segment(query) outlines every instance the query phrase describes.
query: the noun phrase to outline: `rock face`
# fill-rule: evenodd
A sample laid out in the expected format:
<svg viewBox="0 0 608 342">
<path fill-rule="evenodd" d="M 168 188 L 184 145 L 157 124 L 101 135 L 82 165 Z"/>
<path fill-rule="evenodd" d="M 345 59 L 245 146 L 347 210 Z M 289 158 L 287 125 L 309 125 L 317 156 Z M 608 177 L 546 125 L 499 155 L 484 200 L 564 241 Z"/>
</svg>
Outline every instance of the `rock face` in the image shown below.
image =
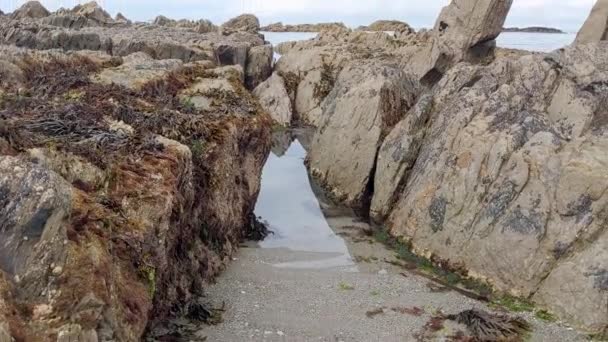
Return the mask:
<svg viewBox="0 0 608 342">
<path fill-rule="evenodd" d="M 253 93 L 258 99 L 265 111 L 269 113 L 272 119 L 277 123 L 283 126 L 289 126 L 291 123 L 293 114 L 292 107 L 289 95 L 287 92 L 284 80 L 277 74 L 273 74 L 271 77 L 257 87 Z"/>
<path fill-rule="evenodd" d="M 221 26 L 221 32 L 225 35 L 229 35 L 238 32 L 246 32 L 256 34 L 260 29 L 260 25 L 259 21 L 257 17 L 251 14 L 244 14 L 232 19 L 231 19 L 225 23 Z"/>
<path fill-rule="evenodd" d="M 78 31 L 29 18 L 24 20 L 0 18 L 0 68 L 2 72 L 0 122 L 0 341 L 140 341 L 146 328 L 172 316 L 193 315 L 206 284 L 230 261 L 242 238 L 249 234 L 254 205 L 259 191 L 261 171 L 270 150 L 270 119 L 245 87 L 245 72 L 241 65 L 220 66 L 220 57 L 243 51 L 243 64 L 247 66 L 251 48 L 255 67 L 249 68 L 249 78 L 260 83 L 268 69 L 259 57 L 268 51 L 259 37 L 240 32 L 225 38 L 217 34 L 202 35 L 185 29 L 147 25 L 83 25 Z M 106 16 L 81 8 L 79 16 L 107 20 Z M 21 101 L 22 94 L 28 94 L 28 101 Z"/>
<path fill-rule="evenodd" d="M 400 21 L 394 20 L 379 20 L 374 22 L 368 26 L 362 26 L 358 28 L 358 30 L 367 31 L 387 31 L 403 33 L 404 32 L 409 33 L 413 33 L 416 31 L 412 28 L 406 23 Z"/>
<path fill-rule="evenodd" d="M 399 122 L 413 101 L 415 95 L 415 88 L 408 79 L 398 68 L 374 63 L 351 63 L 341 71 L 333 89 L 326 99 L 322 116 L 323 120 L 314 139 L 309 157 L 309 165 L 313 174 L 334 191 L 335 196 L 353 207 L 362 207 L 365 196 L 368 194 L 375 161 L 375 156 L 383 138 L 394 124 Z M 357 153 L 353 154 L 354 149 Z"/>
<path fill-rule="evenodd" d="M 277 22 L 260 28 L 260 31 L 273 32 L 319 32 L 339 28 L 343 29 L 347 29 L 346 25 L 342 23 L 329 23 L 307 24 L 285 25 L 281 22 Z"/>
<path fill-rule="evenodd" d="M 39 1 L 29 1 L 13 12 L 11 16 L 14 19 L 21 19 L 30 18 L 37 19 L 47 17 L 51 14 Z"/>
<path fill-rule="evenodd" d="M 494 52 L 494 39 L 501 32 L 511 1 L 455 1 L 443 11 L 433 31 L 399 36 L 342 31 L 324 32 L 313 40 L 291 44 L 275 68 L 274 77 L 282 77 L 296 118 L 317 127 L 307 162 L 313 175 L 339 200 L 364 211 L 396 237 L 409 242 L 416 253 L 490 283 L 496 290 L 527 298 L 581 328 L 596 333 L 608 330 L 608 310 L 606 233 L 608 205 L 608 153 L 608 97 L 608 43 L 599 38 L 547 54 Z M 592 17 L 598 16 L 598 4 Z M 270 96 L 269 103 L 278 103 Z"/>
<path fill-rule="evenodd" d="M 590 15 L 579 32 L 575 41 L 576 44 L 596 43 L 604 40 L 608 40 L 608 0 L 598 0 L 592 10 Z"/>
</svg>

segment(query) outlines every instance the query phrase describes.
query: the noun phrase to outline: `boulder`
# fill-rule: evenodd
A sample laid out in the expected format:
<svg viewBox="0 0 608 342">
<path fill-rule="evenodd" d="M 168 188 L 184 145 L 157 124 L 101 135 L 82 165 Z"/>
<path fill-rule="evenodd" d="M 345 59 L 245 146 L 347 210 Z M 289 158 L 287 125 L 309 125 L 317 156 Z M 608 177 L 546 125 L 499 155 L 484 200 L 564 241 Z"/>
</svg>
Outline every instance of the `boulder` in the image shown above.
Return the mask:
<svg viewBox="0 0 608 342">
<path fill-rule="evenodd" d="M 113 21 L 112 17 L 102 8 L 94 1 L 89 2 L 82 5 L 77 5 L 72 11 L 75 15 L 84 17 L 89 19 L 97 23 L 101 24 L 105 24 L 112 23 Z"/>
<path fill-rule="evenodd" d="M 598 0 L 592 10 L 591 13 L 578 33 L 575 43 L 578 44 L 596 43 L 603 40 L 608 40 L 608 0 Z"/>
<path fill-rule="evenodd" d="M 234 33 L 239 32 L 257 33 L 260 29 L 260 25 L 259 20 L 255 15 L 249 14 L 244 14 L 237 17 L 231 19 L 225 23 L 221 26 L 221 30 L 222 34 L 226 35 L 230 35 Z"/>
<path fill-rule="evenodd" d="M 20 19 L 30 18 L 37 19 L 46 17 L 52 14 L 38 1 L 29 1 L 16 10 L 12 13 L 11 18 L 19 20 Z"/>
<path fill-rule="evenodd" d="M 414 74 L 427 85 L 433 85 L 451 66 L 460 61 L 468 61 L 475 62 L 482 61 L 488 58 L 492 59 L 495 46 L 495 40 L 501 32 L 505 21 L 512 4 L 513 0 L 454 0 L 442 10 L 436 22 L 430 43 L 424 48 L 419 51 L 410 64 L 408 71 Z"/>
<path fill-rule="evenodd" d="M 275 72 L 271 77 L 255 88 L 253 93 L 258 99 L 262 107 L 271 117 L 277 124 L 284 126 L 290 126 L 292 119 L 293 113 L 290 99 L 286 89 L 284 80 Z"/>
<path fill-rule="evenodd" d="M 247 59 L 245 71 L 245 81 L 247 88 L 253 90 L 261 83 L 267 79 L 272 74 L 273 52 L 273 46 L 269 44 L 267 45 L 251 47 L 247 53 Z"/>
<path fill-rule="evenodd" d="M 400 69 L 388 64 L 370 61 L 349 63 L 340 73 L 335 85 L 323 103 L 322 123 L 315 135 L 309 156 L 309 166 L 312 172 L 336 198 L 353 207 L 363 208 L 368 198 L 373 180 L 373 173 L 377 151 L 391 127 L 403 117 L 413 102 L 416 88 L 409 79 Z"/>
<path fill-rule="evenodd" d="M 156 17 L 153 22 L 154 25 L 163 26 L 174 26 L 177 22 L 174 20 L 162 15 L 160 15 Z"/>
</svg>

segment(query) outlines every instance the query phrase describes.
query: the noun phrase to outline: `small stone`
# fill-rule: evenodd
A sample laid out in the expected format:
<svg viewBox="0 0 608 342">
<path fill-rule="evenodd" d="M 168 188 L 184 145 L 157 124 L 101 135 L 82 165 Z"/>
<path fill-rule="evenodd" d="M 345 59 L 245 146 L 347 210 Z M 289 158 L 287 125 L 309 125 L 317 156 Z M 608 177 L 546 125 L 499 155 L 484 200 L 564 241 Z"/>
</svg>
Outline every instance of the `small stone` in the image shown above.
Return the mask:
<svg viewBox="0 0 608 342">
<path fill-rule="evenodd" d="M 277 335 L 282 336 L 286 335 L 283 333 L 285 332 L 283 332 L 279 330 L 276 331 Z"/>
<path fill-rule="evenodd" d="M 381 275 L 387 275 L 388 273 L 389 272 L 385 269 L 383 269 L 379 271 L 378 274 Z"/>
<path fill-rule="evenodd" d="M 57 276 L 61 274 L 63 270 L 61 266 L 57 266 L 52 269 L 52 274 L 55 276 Z"/>
<path fill-rule="evenodd" d="M 264 331 L 264 335 L 271 335 L 274 333 L 271 331 Z"/>
</svg>

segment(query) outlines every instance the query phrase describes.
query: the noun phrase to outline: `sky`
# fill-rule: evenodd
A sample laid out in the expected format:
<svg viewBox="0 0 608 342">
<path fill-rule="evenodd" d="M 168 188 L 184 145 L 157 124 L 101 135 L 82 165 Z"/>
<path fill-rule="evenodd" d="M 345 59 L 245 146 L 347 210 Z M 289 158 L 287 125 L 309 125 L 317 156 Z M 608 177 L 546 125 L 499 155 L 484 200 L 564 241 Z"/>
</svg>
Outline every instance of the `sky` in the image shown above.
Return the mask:
<svg viewBox="0 0 608 342">
<path fill-rule="evenodd" d="M 221 23 L 228 19 L 244 12 L 257 14 L 263 25 L 279 21 L 288 24 L 340 21 L 352 27 L 367 24 L 378 19 L 391 19 L 402 20 L 417 28 L 432 27 L 441 8 L 449 3 L 449 0 L 97 0 L 113 14 L 121 12 L 131 19 L 141 21 L 149 20 L 160 14 L 177 19 L 183 18 L 192 19 L 209 19 L 215 23 Z M 514 0 L 514 4 L 507 20 L 506 26 L 545 26 L 556 27 L 571 32 L 576 32 L 587 17 L 595 0 Z M 48 8 L 54 10 L 61 6 L 72 7 L 78 0 L 40 0 Z M 0 0 L 0 9 L 8 11 L 22 0 Z"/>
</svg>

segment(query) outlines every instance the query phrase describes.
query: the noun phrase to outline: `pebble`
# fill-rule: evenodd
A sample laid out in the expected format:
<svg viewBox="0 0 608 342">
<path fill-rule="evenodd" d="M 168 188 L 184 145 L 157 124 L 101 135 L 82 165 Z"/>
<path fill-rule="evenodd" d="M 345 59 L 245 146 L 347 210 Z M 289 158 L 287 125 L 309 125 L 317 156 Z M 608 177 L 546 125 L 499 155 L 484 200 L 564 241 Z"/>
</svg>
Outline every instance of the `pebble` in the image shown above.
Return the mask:
<svg viewBox="0 0 608 342">
<path fill-rule="evenodd" d="M 285 332 L 283 332 L 279 330 L 276 331 L 277 335 L 282 336 L 286 335 L 283 333 Z"/>
<path fill-rule="evenodd" d="M 385 269 L 383 269 L 379 271 L 378 274 L 383 275 L 387 275 L 388 273 L 389 272 Z"/>
</svg>

